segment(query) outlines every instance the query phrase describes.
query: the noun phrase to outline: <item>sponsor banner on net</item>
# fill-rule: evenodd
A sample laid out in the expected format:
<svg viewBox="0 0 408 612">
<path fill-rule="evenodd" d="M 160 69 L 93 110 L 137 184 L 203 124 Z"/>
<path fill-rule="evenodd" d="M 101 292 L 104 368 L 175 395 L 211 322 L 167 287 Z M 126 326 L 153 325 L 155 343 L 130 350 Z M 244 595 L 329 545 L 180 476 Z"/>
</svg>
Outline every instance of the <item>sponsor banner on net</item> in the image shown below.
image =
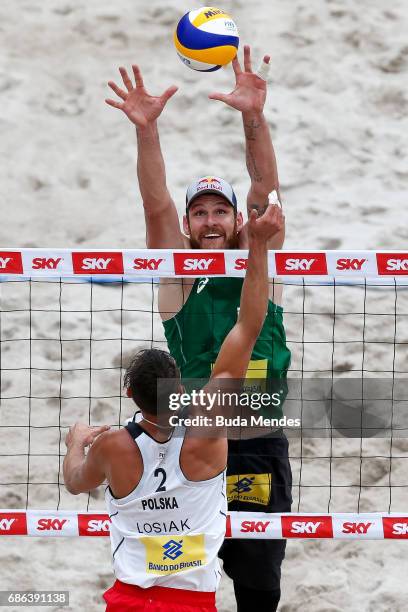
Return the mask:
<svg viewBox="0 0 408 612">
<path fill-rule="evenodd" d="M 352 253 L 353 252 L 329 251 L 327 255 L 328 274 L 336 277 L 343 276 L 351 277 L 377 276 L 377 262 L 374 252 L 368 252 L 364 251 Z"/>
<path fill-rule="evenodd" d="M 306 275 L 319 276 L 328 274 L 327 266 L 326 253 L 324 252 L 295 252 L 291 253 L 285 252 L 275 252 L 276 270 L 277 274 L 282 276 L 293 275 L 304 276 Z"/>
<path fill-rule="evenodd" d="M 174 276 L 174 262 L 172 252 L 167 250 L 149 251 L 151 250 L 127 250 L 123 252 L 123 260 L 124 272 L 126 276 L 138 275 L 136 276 L 144 275 L 147 277 L 168 277 Z"/>
<path fill-rule="evenodd" d="M 365 515 L 335 514 L 333 517 L 333 537 L 337 539 L 356 539 L 357 536 L 360 539 L 381 539 L 384 537 L 383 530 L 382 519 L 381 515 L 369 514 Z"/>
<path fill-rule="evenodd" d="M 377 257 L 378 275 L 408 275 L 408 252 L 396 252 L 394 253 L 377 253 Z"/>
<path fill-rule="evenodd" d="M 225 256 L 224 252 L 214 251 L 204 252 L 206 251 L 182 251 L 173 253 L 174 261 L 174 270 L 176 276 L 208 276 L 225 275 L 226 271 Z"/>
<path fill-rule="evenodd" d="M 107 252 L 97 251 L 76 251 L 72 253 L 72 264 L 74 274 L 83 275 L 123 275 L 124 271 L 123 264 L 123 256 L 122 252 L 116 251 Z"/>
<path fill-rule="evenodd" d="M 46 250 L 42 251 L 38 249 L 30 249 L 22 251 L 22 256 L 24 272 L 29 275 L 34 274 L 37 276 L 47 276 L 72 275 L 73 271 L 71 254 L 70 251 L 62 250 Z"/>
<path fill-rule="evenodd" d="M 100 514 L 84 514 L 78 513 L 78 531 L 80 536 L 104 536 L 109 535 L 110 529 L 110 520 L 108 515 L 104 516 Z"/>
<path fill-rule="evenodd" d="M 2 250 L 0 253 L 0 274 L 13 274 L 22 274 L 23 272 L 22 253 L 19 251 L 8 251 Z"/>
<path fill-rule="evenodd" d="M 285 538 L 329 538 L 333 538 L 333 532 L 332 517 L 328 515 L 315 515 L 311 516 L 305 515 L 281 515 L 282 529 L 282 536 Z"/>
<path fill-rule="evenodd" d="M 373 539 L 408 539 L 408 515 L 377 513 L 335 513 L 327 515 L 310 514 L 230 512 L 226 520 L 226 537 L 266 539 L 283 538 Z M 205 564 L 205 557 L 202 553 L 202 536 L 195 540 L 196 536 L 184 535 L 185 530 L 191 530 L 187 517 L 176 522 L 169 521 L 150 523 L 135 523 L 135 535 L 140 534 L 142 543 L 153 542 L 148 546 L 150 569 L 151 573 L 167 574 L 182 571 Z M 0 512 L 0 535 L 59 536 L 109 536 L 110 519 L 106 513 L 49 512 L 37 510 L 20 511 L 16 510 L 5 511 Z M 245 501 L 260 503 L 268 498 L 268 487 L 264 488 L 260 478 L 266 475 L 245 474 L 238 477 L 228 477 L 227 488 L 229 500 L 239 491 L 241 500 L 246 493 Z M 170 530 L 176 532 L 171 535 L 154 536 Z M 175 563 L 179 557 L 182 563 Z M 182 544 L 186 541 L 186 547 Z"/>
<path fill-rule="evenodd" d="M 233 276 L 244 277 L 246 273 L 248 260 L 248 250 L 231 250 L 229 251 L 225 251 L 225 258 L 226 274 L 229 276 Z M 268 251 L 268 271 L 270 276 L 276 276 L 275 251 Z"/>
<path fill-rule="evenodd" d="M 383 524 L 384 538 L 391 539 L 408 539 L 408 517 L 393 515 L 395 516 L 383 517 L 382 520 Z"/>
<path fill-rule="evenodd" d="M 58 537 L 79 535 L 78 528 L 78 518 L 76 513 L 68 513 L 61 512 L 55 513 L 49 512 L 32 510 L 27 512 L 27 529 L 28 535 L 38 535 L 52 537 Z"/>
<path fill-rule="evenodd" d="M 135 277 L 208 276 L 245 276 L 248 260 L 248 250 L 239 250 L 213 251 L 150 249 L 127 250 L 109 249 L 102 250 L 62 249 L 30 249 L 0 248 L 0 276 L 13 275 L 36 277 L 54 277 L 76 275 L 103 275 Z M 327 251 L 268 251 L 268 267 L 270 277 L 281 276 L 317 276 L 347 277 L 352 279 L 363 278 L 399 277 L 401 281 L 408 276 L 408 252 L 400 251 L 389 252 L 363 251 Z"/>
<path fill-rule="evenodd" d="M 231 530 L 231 536 L 235 538 L 262 539 L 268 539 L 281 538 L 282 536 L 281 521 L 279 516 L 277 517 L 273 514 L 262 515 L 258 519 L 256 514 L 240 512 L 231 516 L 230 526 Z"/>
<path fill-rule="evenodd" d="M 0 535 L 27 535 L 27 527 L 26 512 L 21 512 L 5 511 L 0 513 Z"/>
</svg>

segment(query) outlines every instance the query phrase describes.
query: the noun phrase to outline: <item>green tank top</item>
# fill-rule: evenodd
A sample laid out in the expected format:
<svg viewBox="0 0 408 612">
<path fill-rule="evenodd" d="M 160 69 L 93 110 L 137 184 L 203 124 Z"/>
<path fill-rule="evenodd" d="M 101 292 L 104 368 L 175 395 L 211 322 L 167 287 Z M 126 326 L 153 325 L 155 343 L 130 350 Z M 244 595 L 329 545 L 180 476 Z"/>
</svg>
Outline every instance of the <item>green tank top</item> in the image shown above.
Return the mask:
<svg viewBox="0 0 408 612">
<path fill-rule="evenodd" d="M 175 358 L 183 379 L 196 378 L 208 379 L 223 341 L 236 322 L 243 282 L 243 278 L 224 278 L 205 277 L 196 279 L 186 302 L 182 308 L 173 318 L 163 322 L 165 335 L 171 355 Z M 286 345 L 286 338 L 283 322 L 283 308 L 269 301 L 266 319 L 253 351 L 247 374 L 247 379 L 269 379 L 269 386 L 263 388 L 272 394 L 279 384 L 282 398 L 281 408 L 287 393 L 286 377 L 290 362 L 291 354 Z M 274 411 L 274 418 L 280 418 L 282 414 L 281 410 Z"/>
</svg>

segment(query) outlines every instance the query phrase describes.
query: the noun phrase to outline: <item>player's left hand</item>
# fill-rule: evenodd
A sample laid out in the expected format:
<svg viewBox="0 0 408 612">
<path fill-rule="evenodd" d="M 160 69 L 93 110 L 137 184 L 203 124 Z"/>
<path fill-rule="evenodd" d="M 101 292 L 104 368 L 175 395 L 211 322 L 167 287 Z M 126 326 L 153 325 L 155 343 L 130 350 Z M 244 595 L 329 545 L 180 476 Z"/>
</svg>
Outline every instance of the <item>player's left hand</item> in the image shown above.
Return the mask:
<svg viewBox="0 0 408 612">
<path fill-rule="evenodd" d="M 264 107 L 267 91 L 267 82 L 259 74 L 252 71 L 251 57 L 249 45 L 244 45 L 244 72 L 236 56 L 232 63 L 233 69 L 235 74 L 236 82 L 235 89 L 229 94 L 225 94 L 217 92 L 211 93 L 208 97 L 214 100 L 218 100 L 242 112 L 252 112 L 261 113 Z M 270 60 L 270 55 L 265 55 L 263 59 L 262 68 L 262 72 L 266 77 Z"/>
<path fill-rule="evenodd" d="M 65 440 L 65 443 L 68 449 L 69 449 L 75 444 L 84 448 L 92 444 L 96 437 L 102 433 L 110 429 L 110 425 L 104 425 L 96 427 L 92 427 L 82 423 L 76 423 L 70 428 Z"/>
</svg>

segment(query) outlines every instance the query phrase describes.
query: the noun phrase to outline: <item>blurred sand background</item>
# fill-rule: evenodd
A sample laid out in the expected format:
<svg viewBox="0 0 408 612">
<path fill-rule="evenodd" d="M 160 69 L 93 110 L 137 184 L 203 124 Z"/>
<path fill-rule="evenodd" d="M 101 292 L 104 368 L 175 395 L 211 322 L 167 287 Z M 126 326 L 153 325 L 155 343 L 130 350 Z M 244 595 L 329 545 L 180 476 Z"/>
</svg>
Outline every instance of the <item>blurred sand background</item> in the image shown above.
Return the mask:
<svg viewBox="0 0 408 612">
<path fill-rule="evenodd" d="M 1 203 L 0 246 L 9 247 L 131 248 L 144 246 L 144 223 L 135 174 L 135 134 L 124 115 L 105 105 L 108 79 L 118 79 L 117 66 L 140 63 L 148 90 L 156 95 L 173 83 L 181 87 L 161 117 L 160 130 L 170 189 L 181 214 L 186 184 L 194 177 L 213 172 L 234 184 L 242 209 L 249 183 L 245 166 L 244 142 L 240 114 L 206 97 L 210 91 L 229 91 L 234 86 L 231 67 L 206 76 L 189 70 L 177 59 L 172 43 L 172 30 L 183 13 L 195 6 L 173 0 L 144 4 L 139 0 L 117 0 L 115 4 L 92 0 L 2 0 L 0 7 L 0 179 Z M 237 22 L 242 42 L 252 44 L 255 67 L 265 52 L 273 58 L 266 114 L 272 129 L 285 207 L 288 249 L 408 249 L 407 195 L 408 53 L 407 39 L 408 8 L 405 2 L 302 0 L 248 3 L 227 0 L 221 5 Z M 289 541 L 283 571 L 281 612 L 405 611 L 407 598 L 406 576 L 408 567 L 404 542 Z M 1 589 L 68 589 L 71 594 L 71 610 L 103 611 L 100 595 L 113 581 L 108 539 L 9 538 L 0 540 Z M 120 320 L 118 291 L 110 287 L 93 287 L 94 308 L 110 307 L 114 312 L 94 315 L 94 339 L 111 337 L 117 340 L 94 342 L 93 366 L 116 369 L 96 372 L 91 393 L 119 394 L 121 357 L 149 339 L 151 287 L 147 285 L 127 289 L 128 305 L 143 304 L 147 313 L 127 313 L 123 320 L 128 340 L 118 341 Z M 51 399 L 32 406 L 36 425 L 56 425 L 61 414 L 63 427 L 91 413 L 92 422 L 118 422 L 130 414 L 131 406 L 117 397 L 107 400 L 57 402 Z M 63 321 L 63 336 L 74 339 L 64 349 L 64 367 L 86 368 L 89 361 L 89 316 L 77 312 Z M 389 369 L 390 354 L 386 344 L 393 332 L 391 315 L 365 321 L 371 337 L 385 341 L 365 354 L 365 361 Z M 375 499 L 362 496 L 362 510 L 388 510 L 387 463 L 379 458 L 367 464 L 367 481 L 385 486 Z M 287 324 L 295 369 L 302 357 L 297 314 L 301 311 L 301 288 L 286 291 Z M 63 451 L 57 428 L 32 433 L 31 452 Z M 25 400 L 1 403 L 1 425 L 27 422 L 29 405 Z M 58 312 L 44 318 L 35 313 L 31 322 L 37 338 L 56 338 L 59 325 Z M 53 398 L 60 387 L 59 376 L 40 370 L 32 376 L 32 389 Z M 28 303 L 27 287 L 0 285 L 2 308 L 11 309 Z M 27 337 L 27 314 L 3 316 L 3 338 Z M 27 432 L 1 430 L 2 452 L 27 452 Z M 35 356 L 37 368 L 56 367 L 61 359 L 58 340 L 50 340 Z M 27 367 L 28 344 L 23 342 L 1 346 L 9 367 Z M 58 309 L 58 286 L 32 287 L 32 303 Z M 302 511 L 327 511 L 327 493 L 305 489 L 300 504 Z M 55 491 L 40 486 L 31 490 L 30 507 L 53 508 L 58 502 Z M 63 377 L 64 393 L 79 396 L 89 390 L 88 372 Z M 2 395 L 25 395 L 28 377 L 16 372 L 3 380 Z M 329 312 L 332 289 L 326 288 L 308 293 L 310 311 Z M 25 507 L 25 487 L 19 486 L 0 491 L 2 507 Z M 303 483 L 327 482 L 327 465 L 303 462 Z M 66 287 L 66 308 L 79 308 L 89 297 L 89 285 Z M 55 460 L 32 459 L 32 478 L 55 480 Z M 306 321 L 306 339 L 329 338 L 331 322 L 321 317 L 317 325 L 312 317 Z M 341 338 L 361 338 L 363 320 L 357 316 L 338 321 Z M 359 367 L 362 351 L 343 344 L 336 355 L 338 366 Z M 25 458 L 1 458 L 2 481 L 19 478 Z M 355 492 L 334 495 L 330 510 L 356 511 Z M 218 596 L 220 612 L 236 610 L 229 580 L 224 579 Z M 374 312 L 392 312 L 394 295 L 376 292 L 369 303 Z M 305 357 L 314 368 L 323 367 L 331 355 L 311 344 Z M 361 294 L 344 288 L 342 304 L 347 311 L 361 312 Z M 339 476 L 353 481 L 359 466 L 353 460 L 339 467 Z M 60 508 L 84 507 L 85 501 L 62 492 Z M 367 442 L 368 454 L 390 454 L 388 441 L 379 441 L 375 449 Z M 392 510 L 406 510 L 406 497 L 402 488 L 393 499 Z M 320 455 L 325 442 L 307 442 L 301 452 Z M 338 453 L 354 455 L 360 444 L 342 440 Z M 408 371 L 405 347 L 395 356 L 401 370 Z M 159 320 L 153 322 L 153 340 L 163 342 Z M 90 508 L 103 508 L 100 494 L 90 499 Z M 396 470 L 394 482 L 404 483 L 405 467 Z M 406 341 L 407 325 L 401 317 L 398 332 Z M 395 452 L 407 454 L 406 442 L 394 443 Z M 405 294 L 400 294 L 399 308 L 407 313 Z M 296 482 L 299 466 L 295 459 L 292 464 Z"/>
</svg>

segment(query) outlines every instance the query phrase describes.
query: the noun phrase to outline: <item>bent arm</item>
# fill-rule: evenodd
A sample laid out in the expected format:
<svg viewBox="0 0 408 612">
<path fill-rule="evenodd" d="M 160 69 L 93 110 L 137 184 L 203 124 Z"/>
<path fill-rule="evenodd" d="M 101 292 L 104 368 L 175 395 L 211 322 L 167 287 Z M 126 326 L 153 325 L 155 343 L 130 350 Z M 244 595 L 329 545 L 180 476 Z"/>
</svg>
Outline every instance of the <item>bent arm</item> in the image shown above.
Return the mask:
<svg viewBox="0 0 408 612">
<path fill-rule="evenodd" d="M 235 393 L 240 391 L 240 380 L 245 378 L 252 351 L 263 325 L 267 311 L 268 301 L 268 283 L 267 242 L 275 224 L 284 223 L 281 208 L 270 206 L 262 218 L 257 219 L 254 210 L 249 218 L 249 250 L 247 270 L 241 293 L 240 308 L 237 322 L 224 340 L 214 366 L 210 380 L 204 388 L 205 397 L 203 404 L 191 412 L 191 416 L 199 414 L 214 417 L 208 425 L 208 434 L 204 430 L 201 436 L 190 436 L 182 447 L 188 459 L 188 471 L 193 465 L 198 466 L 198 472 L 202 478 L 212 477 L 225 467 L 227 452 L 227 442 L 224 428 L 217 428 L 216 416 L 221 414 L 225 417 L 234 407 L 228 402 L 220 401 L 220 392 Z M 210 405 L 210 396 L 218 398 Z"/>
<path fill-rule="evenodd" d="M 181 460 L 182 469 L 188 478 L 201 479 L 213 477 L 225 468 L 227 456 L 227 441 L 224 428 L 217 427 L 213 420 L 217 415 L 230 413 L 232 406 L 217 401 L 211 407 L 211 412 L 206 412 L 207 402 L 210 396 L 219 396 L 219 393 L 235 393 L 240 391 L 239 379 L 243 379 L 246 373 L 254 345 L 261 330 L 267 310 L 268 294 L 267 251 L 267 239 L 252 240 L 250 235 L 250 247 L 247 270 L 241 294 L 240 307 L 238 321 L 224 340 L 214 366 L 210 380 L 204 388 L 206 399 L 204 404 L 191 412 L 191 417 L 197 414 L 212 417 L 212 422 L 198 436 L 190 435 L 193 428 L 188 431 L 189 435 L 183 445 Z M 250 219 L 250 230 L 254 223 L 255 212 Z"/>
<path fill-rule="evenodd" d="M 100 462 L 96 457 L 96 451 L 91 448 L 86 456 L 82 447 L 78 446 L 73 446 L 67 454 L 64 460 L 63 466 L 64 482 L 67 489 L 70 493 L 76 495 L 80 493 L 87 492 L 101 485 L 105 480 L 105 474 L 101 466 Z"/>
<path fill-rule="evenodd" d="M 75 495 L 92 490 L 103 483 L 106 477 L 104 465 L 104 457 L 106 449 L 106 435 L 98 435 L 98 432 L 105 431 L 107 427 L 93 428 L 86 428 L 90 431 L 94 429 L 88 441 L 84 441 L 84 437 L 75 433 L 78 426 L 83 429 L 86 427 L 79 424 L 73 427 L 67 437 L 67 452 L 63 464 L 63 468 L 64 482 L 67 489 L 70 493 Z M 87 454 L 85 456 L 85 447 L 91 443 L 92 444 Z M 99 436 L 92 442 L 94 435 Z"/>
<path fill-rule="evenodd" d="M 136 129 L 138 149 L 137 166 L 137 173 L 140 191 L 143 203 L 146 228 L 146 248 L 183 248 L 183 240 L 177 211 L 166 184 L 165 166 L 160 144 L 157 122 L 152 122 L 145 127 Z"/>
</svg>

